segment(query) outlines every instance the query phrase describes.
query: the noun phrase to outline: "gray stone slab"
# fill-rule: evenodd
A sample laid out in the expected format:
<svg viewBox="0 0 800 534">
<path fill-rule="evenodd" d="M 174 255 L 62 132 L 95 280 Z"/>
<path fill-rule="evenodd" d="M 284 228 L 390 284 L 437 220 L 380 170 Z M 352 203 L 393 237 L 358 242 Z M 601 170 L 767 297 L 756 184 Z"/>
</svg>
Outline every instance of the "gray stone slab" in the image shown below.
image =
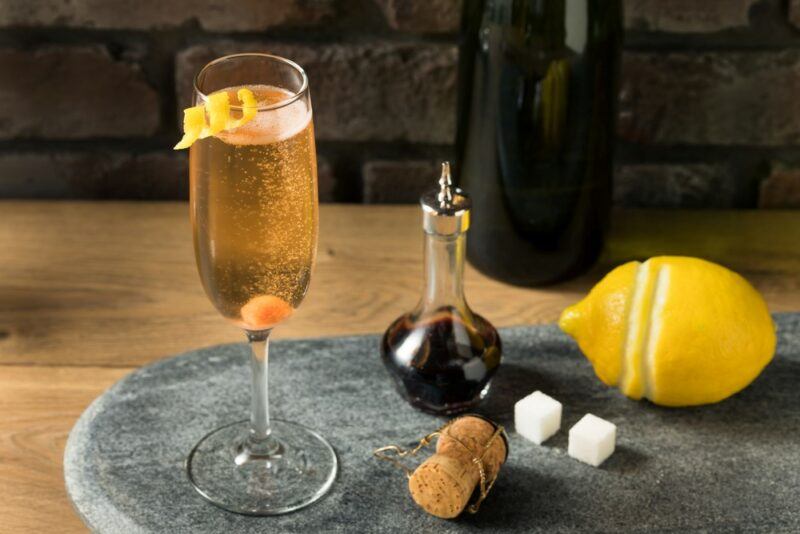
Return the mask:
<svg viewBox="0 0 800 534">
<path fill-rule="evenodd" d="M 271 398 L 275 417 L 296 421 L 317 429 L 329 439 L 340 455 L 341 469 L 333 491 L 316 505 L 289 515 L 267 518 L 247 517 L 225 512 L 202 500 L 187 482 L 183 467 L 184 458 L 196 441 L 218 425 L 247 417 L 248 385 L 247 349 L 243 344 L 207 348 L 165 360 L 131 373 L 95 401 L 81 417 L 69 437 L 65 457 L 66 487 L 80 515 L 93 530 L 104 533 L 406 532 L 697 531 L 800 532 L 800 314 L 776 315 L 780 337 L 777 357 L 748 389 L 721 404 L 677 411 L 627 399 L 601 384 L 571 341 L 553 326 L 502 329 L 506 357 L 482 412 L 509 427 L 510 456 L 498 482 L 478 514 L 447 521 L 428 516 L 416 507 L 407 492 L 405 476 L 388 464 L 372 459 L 372 448 L 387 444 L 406 444 L 440 425 L 443 420 L 420 413 L 407 406 L 393 390 L 379 359 L 377 336 L 275 342 L 272 349 Z M 563 430 L 542 447 L 527 442 L 513 432 L 513 402 L 539 388 L 564 403 Z M 600 469 L 584 465 L 566 456 L 567 429 L 588 411 L 618 424 L 618 450 Z"/>
</svg>

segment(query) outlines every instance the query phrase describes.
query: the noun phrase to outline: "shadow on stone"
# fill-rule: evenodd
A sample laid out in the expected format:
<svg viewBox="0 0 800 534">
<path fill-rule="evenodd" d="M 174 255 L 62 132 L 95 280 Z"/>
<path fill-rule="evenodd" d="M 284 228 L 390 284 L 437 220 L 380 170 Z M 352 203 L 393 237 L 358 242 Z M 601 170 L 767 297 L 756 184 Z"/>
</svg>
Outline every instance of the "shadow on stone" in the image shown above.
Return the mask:
<svg viewBox="0 0 800 534">
<path fill-rule="evenodd" d="M 493 532 L 515 528 L 524 530 L 530 529 L 531 511 L 537 517 L 536 528 L 557 528 L 568 516 L 565 509 L 558 511 L 558 503 L 567 503 L 567 488 L 560 479 L 539 472 L 530 467 L 517 464 L 512 464 L 504 468 L 497 483 L 476 514 L 463 513 L 456 521 L 460 523 L 486 529 Z"/>
<path fill-rule="evenodd" d="M 778 356 L 751 385 L 732 397 L 716 404 L 684 408 L 666 408 L 647 403 L 647 408 L 658 420 L 665 421 L 688 432 L 702 431 L 712 433 L 716 436 L 734 439 L 742 438 L 744 433 L 757 432 L 768 440 L 795 440 L 800 436 L 800 432 L 797 428 L 798 416 L 796 409 L 800 384 L 800 363 Z"/>
<path fill-rule="evenodd" d="M 515 364 L 503 364 L 494 377 L 489 395 L 479 411 L 495 421 L 506 426 L 513 424 L 513 417 L 514 403 L 536 390 L 552 390 L 554 385 L 546 376 L 529 366 L 523 366 Z"/>
<path fill-rule="evenodd" d="M 649 456 L 626 445 L 617 445 L 614 452 L 599 468 L 611 472 L 622 474 L 630 473 L 635 475 L 649 459 Z"/>
</svg>

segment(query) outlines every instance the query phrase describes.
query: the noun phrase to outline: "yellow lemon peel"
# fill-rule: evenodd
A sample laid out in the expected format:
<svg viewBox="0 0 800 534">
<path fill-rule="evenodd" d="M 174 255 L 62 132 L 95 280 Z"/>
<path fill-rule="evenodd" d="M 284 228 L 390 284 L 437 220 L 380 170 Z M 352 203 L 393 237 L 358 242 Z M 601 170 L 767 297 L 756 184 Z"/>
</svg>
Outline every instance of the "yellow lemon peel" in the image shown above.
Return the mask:
<svg viewBox="0 0 800 534">
<path fill-rule="evenodd" d="M 257 103 L 254 95 L 252 91 L 246 88 L 240 88 L 237 93 L 237 97 L 241 104 L 242 112 L 242 117 L 238 119 L 229 118 L 226 128 L 228 130 L 240 127 L 254 118 L 255 118 L 257 111 Z"/>
<path fill-rule="evenodd" d="M 210 95 L 205 104 L 192 107 L 184 110 L 183 136 L 179 143 L 173 149 L 178 150 L 188 148 L 197 140 L 218 134 L 224 130 L 230 130 L 241 126 L 255 118 L 257 111 L 257 104 L 254 93 L 246 88 L 240 88 L 237 93 L 237 98 L 241 104 L 242 112 L 241 118 L 235 119 L 231 117 L 230 100 L 227 90 Z M 206 114 L 208 118 L 208 124 L 206 120 Z"/>
<path fill-rule="evenodd" d="M 185 133 L 179 143 L 175 145 L 174 149 L 177 150 L 188 148 L 196 141 L 207 127 L 206 126 L 205 113 L 204 106 L 200 105 L 184 109 L 184 115 L 183 128 Z"/>
<path fill-rule="evenodd" d="M 226 91 L 222 91 L 209 96 L 205 104 L 205 108 L 209 119 L 209 129 L 206 135 L 201 135 L 202 138 L 217 134 L 226 128 L 230 113 L 230 105 L 228 93 Z"/>
</svg>

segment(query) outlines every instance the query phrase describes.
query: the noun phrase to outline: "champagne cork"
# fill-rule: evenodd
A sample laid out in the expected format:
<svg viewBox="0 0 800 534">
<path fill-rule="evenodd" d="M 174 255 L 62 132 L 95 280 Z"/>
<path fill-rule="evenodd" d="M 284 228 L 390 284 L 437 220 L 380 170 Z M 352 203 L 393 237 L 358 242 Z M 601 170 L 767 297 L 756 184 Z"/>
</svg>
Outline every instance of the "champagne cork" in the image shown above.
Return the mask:
<svg viewBox="0 0 800 534">
<path fill-rule="evenodd" d="M 436 453 L 417 468 L 409 479 L 409 487 L 412 497 L 419 506 L 429 513 L 441 518 L 454 518 L 464 510 L 477 487 L 480 491 L 480 468 L 474 459 L 482 456 L 482 460 L 487 486 L 495 479 L 507 456 L 507 443 L 502 435 L 498 435 L 486 450 L 486 445 L 497 430 L 497 426 L 487 420 L 477 416 L 464 416 L 456 420 L 444 429 L 438 439 Z"/>
</svg>

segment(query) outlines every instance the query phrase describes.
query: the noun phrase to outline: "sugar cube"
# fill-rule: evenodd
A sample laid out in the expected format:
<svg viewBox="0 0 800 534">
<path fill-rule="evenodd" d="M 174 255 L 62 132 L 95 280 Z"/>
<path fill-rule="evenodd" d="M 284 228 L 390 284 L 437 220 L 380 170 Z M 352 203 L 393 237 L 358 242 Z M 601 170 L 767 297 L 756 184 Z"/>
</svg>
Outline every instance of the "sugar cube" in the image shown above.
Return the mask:
<svg viewBox="0 0 800 534">
<path fill-rule="evenodd" d="M 616 425 L 591 414 L 587 414 L 569 430 L 568 454 L 574 458 L 596 467 L 606 460 L 614 452 L 616 436 Z"/>
<path fill-rule="evenodd" d="M 518 401 L 514 406 L 515 424 L 516 432 L 525 438 L 540 445 L 560 429 L 562 412 L 562 403 L 539 391 L 535 392 Z"/>
</svg>

